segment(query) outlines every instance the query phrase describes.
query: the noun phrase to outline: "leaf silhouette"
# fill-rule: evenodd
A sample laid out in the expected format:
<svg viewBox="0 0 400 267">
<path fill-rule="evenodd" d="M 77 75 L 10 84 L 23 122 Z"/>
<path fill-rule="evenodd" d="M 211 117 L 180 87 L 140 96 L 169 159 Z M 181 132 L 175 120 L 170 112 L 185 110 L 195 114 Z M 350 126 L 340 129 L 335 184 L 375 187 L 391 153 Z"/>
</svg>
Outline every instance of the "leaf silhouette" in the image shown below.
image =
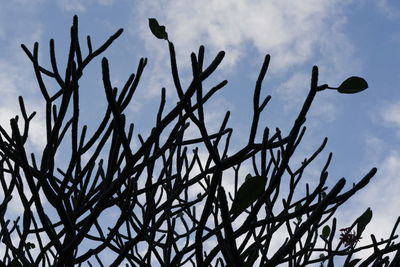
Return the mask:
<svg viewBox="0 0 400 267">
<path fill-rule="evenodd" d="M 295 207 L 295 212 L 302 208 L 302 207 L 301 203 L 298 203 Z M 298 222 L 300 222 L 302 219 L 302 215 L 299 215 L 296 217 Z"/>
<path fill-rule="evenodd" d="M 230 212 L 235 215 L 241 213 L 255 201 L 261 196 L 265 189 L 266 181 L 265 177 L 259 176 L 255 176 L 253 177 L 248 177 L 245 181 L 240 187 L 232 204 L 231 210 Z"/>
<path fill-rule="evenodd" d="M 322 230 L 322 235 L 324 238 L 328 238 L 331 230 L 329 226 L 327 224 Z"/>
<path fill-rule="evenodd" d="M 338 92 L 343 93 L 350 94 L 357 93 L 364 90 L 368 88 L 368 84 L 365 79 L 356 76 L 352 76 L 345 80 L 338 88 Z"/>
<path fill-rule="evenodd" d="M 361 216 L 357 218 L 356 223 L 357 221 L 357 235 L 360 236 L 364 230 L 367 224 L 371 221 L 372 217 L 372 211 L 369 207 Z"/>
<path fill-rule="evenodd" d="M 158 21 L 154 18 L 149 18 L 149 26 L 151 31 L 157 38 L 162 39 L 168 40 L 168 35 L 167 33 L 164 25 L 159 25 Z"/>
</svg>

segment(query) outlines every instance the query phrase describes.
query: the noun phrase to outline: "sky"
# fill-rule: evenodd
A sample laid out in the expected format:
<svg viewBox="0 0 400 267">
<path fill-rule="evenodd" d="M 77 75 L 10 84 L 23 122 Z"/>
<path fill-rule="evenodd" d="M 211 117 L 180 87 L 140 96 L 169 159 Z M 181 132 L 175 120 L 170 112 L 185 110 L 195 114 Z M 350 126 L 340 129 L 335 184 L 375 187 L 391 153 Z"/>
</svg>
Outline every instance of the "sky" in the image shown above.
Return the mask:
<svg viewBox="0 0 400 267">
<path fill-rule="evenodd" d="M 319 83 L 336 87 L 349 76 L 360 76 L 367 80 L 370 88 L 357 94 L 347 96 L 328 89 L 318 93 L 307 118 L 307 131 L 302 144 L 292 161 L 295 166 L 317 149 L 324 137 L 328 137 L 328 143 L 317 164 L 312 165 L 305 178 L 307 182 L 314 182 L 329 152 L 333 152 L 333 159 L 329 169 L 328 185 L 332 185 L 343 176 L 347 181 L 345 189 L 350 189 L 353 182 L 358 182 L 373 166 L 379 169 L 370 184 L 339 209 L 336 215 L 339 228 L 347 227 L 370 206 L 373 211 L 373 220 L 366 230 L 361 243 L 370 241 L 369 234 L 373 233 L 379 238 L 387 238 L 399 214 L 400 202 L 396 194 L 400 188 L 400 2 L 387 0 L 306 0 L 302 1 L 276 0 L 267 1 L 223 0 L 184 1 L 70 0 L 0 0 L 0 125 L 9 130 L 9 119 L 19 114 L 18 96 L 23 94 L 28 111 L 39 112 L 32 123 L 28 146 L 33 151 L 42 151 L 44 144 L 44 103 L 37 85 L 30 61 L 22 51 L 20 43 L 32 50 L 34 42 L 39 42 L 39 60 L 49 67 L 49 39 L 54 38 L 60 67 L 66 60 L 69 42 L 69 29 L 74 14 L 78 14 L 81 40 L 90 35 L 94 46 L 99 45 L 120 28 L 125 32 L 103 55 L 109 59 L 112 81 L 115 86 L 122 86 L 130 73 L 135 72 L 140 57 L 148 57 L 148 63 L 133 103 L 128 108 L 126 117 L 137 125 L 138 132 L 147 135 L 154 124 L 162 86 L 167 90 L 167 106 L 172 108 L 177 99 L 171 78 L 167 42 L 154 38 L 148 27 L 148 18 L 155 18 L 166 27 L 170 40 L 175 44 L 178 66 L 185 86 L 190 82 L 190 52 L 197 52 L 200 45 L 205 45 L 205 62 L 210 62 L 220 50 L 227 52 L 221 66 L 205 84 L 210 87 L 227 78 L 228 84 L 206 107 L 206 122 L 211 130 L 217 130 L 227 110 L 231 111 L 230 127 L 234 129 L 232 140 L 232 150 L 237 149 L 247 141 L 252 115 L 252 93 L 264 56 L 270 53 L 271 61 L 263 86 L 262 96 L 271 95 L 272 99 L 263 114 L 261 123 L 272 129 L 279 127 L 286 136 L 300 109 L 309 89 L 312 65 L 319 66 Z M 99 112 L 107 106 L 101 79 L 100 59 L 92 62 L 81 85 L 83 122 L 93 127 Z M 16 215 L 23 208 L 16 203 L 11 209 L 11 215 Z M 62 155 L 58 161 L 63 164 Z M 138 144 L 137 138 L 133 146 Z"/>
</svg>

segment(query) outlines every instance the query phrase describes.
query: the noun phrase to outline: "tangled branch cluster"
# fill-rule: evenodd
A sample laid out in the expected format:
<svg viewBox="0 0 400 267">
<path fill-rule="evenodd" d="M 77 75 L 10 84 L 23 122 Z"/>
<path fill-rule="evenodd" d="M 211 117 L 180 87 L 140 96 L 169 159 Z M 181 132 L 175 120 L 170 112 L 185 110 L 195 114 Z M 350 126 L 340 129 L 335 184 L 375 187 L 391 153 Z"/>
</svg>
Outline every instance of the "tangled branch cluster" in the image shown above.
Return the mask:
<svg viewBox="0 0 400 267">
<path fill-rule="evenodd" d="M 225 52 L 219 52 L 208 66 L 204 61 L 204 46 L 191 56 L 193 78 L 187 88 L 182 87 L 176 61 L 174 45 L 168 40 L 172 75 L 179 102 L 170 110 L 165 110 L 166 94 L 163 87 L 154 127 L 148 136 L 137 135 L 141 145 L 135 150 L 131 145 L 134 129 L 133 123 L 127 125 L 125 114 L 139 83 L 148 59 L 141 58 L 135 74 L 131 74 L 120 91 L 112 85 L 107 58 L 102 59 L 102 78 L 108 106 L 92 135 L 88 137 L 86 124 L 80 128 L 80 80 L 88 64 L 108 48 L 123 33 L 121 28 L 98 48 L 94 50 L 89 36 L 87 40 L 88 54 L 84 58 L 78 36 L 78 19 L 74 16 L 68 60 L 64 77 L 60 73 L 56 58 L 54 40 L 50 41 L 51 70 L 39 64 L 38 55 L 39 45 L 35 44 L 32 52 L 22 44 L 23 49 L 32 62 L 40 90 L 45 101 L 46 121 L 46 143 L 38 165 L 36 155 L 26 150 L 29 128 L 35 113 L 28 115 L 22 97 L 19 98 L 23 128 L 18 127 L 19 116 L 10 120 L 11 136 L 0 126 L 0 181 L 4 197 L 0 209 L 1 241 L 5 246 L 1 267 L 18 262 L 25 266 L 72 266 L 85 263 L 103 266 L 102 253 L 107 252 L 112 267 L 125 263 L 131 266 L 244 266 L 276 266 L 283 263 L 298 266 L 327 261 L 332 267 L 334 258 L 342 256 L 349 262 L 354 252 L 374 247 L 373 253 L 360 266 L 383 262 L 387 254 L 399 250 L 400 244 L 395 242 L 398 219 L 389 238 L 378 243 L 372 235 L 372 244 L 361 248 L 333 246 L 337 219 L 332 217 L 341 205 L 367 185 L 376 172 L 374 167 L 349 190 L 344 190 L 345 178 L 340 179 L 330 190 L 326 185 L 332 153 L 330 153 L 315 185 L 306 185 L 306 196 L 296 200 L 294 196 L 305 169 L 323 150 L 327 142 L 327 137 L 314 153 L 297 168 L 289 166 L 289 161 L 304 136 L 306 116 L 317 94 L 325 88 L 318 85 L 318 67 L 313 67 L 310 89 L 302 107 L 289 133 L 285 137 L 278 129 L 274 132 L 260 123 L 260 117 L 271 97 L 260 98 L 262 83 L 268 69 L 270 56 L 265 57 L 253 93 L 253 114 L 247 144 L 233 154 L 228 150 L 233 129 L 228 127 L 230 113 L 228 110 L 217 132 L 209 132 L 204 119 L 205 103 L 228 83 L 224 80 L 208 90 L 202 84 L 219 67 Z M 251 160 L 254 174 L 266 178 L 265 192 L 243 213 L 234 216 L 229 210 L 230 203 L 236 196 L 243 177 L 239 177 L 240 165 Z M 20 197 L 24 210 L 21 223 L 19 217 L 11 223 L 5 216 L 9 202 L 16 195 Z M 55 159 L 68 136 L 71 143 L 71 154 L 66 169 L 59 168 Z M 118 208 L 119 214 L 112 225 L 106 229 L 99 219 L 110 207 Z M 52 94 L 43 80 L 44 75 L 54 79 L 60 88 Z M 320 238 L 319 228 L 332 221 L 330 234 L 325 238 Z M 190 124 L 195 126 L 200 134 L 198 138 L 188 138 L 186 132 Z M 274 241 L 283 229 L 286 233 L 286 240 L 276 248 Z M 234 190 L 228 194 L 222 182 L 233 178 Z M 199 149 L 206 149 L 208 157 L 205 161 L 200 159 Z M 256 134 L 259 127 L 263 127 L 263 136 L 257 142 Z M 48 207 L 54 208 L 57 216 L 50 216 Z M 399 262 L 400 256 L 398 251 L 391 263 Z M 234 177 L 225 175 L 228 170 L 233 170 Z M 202 189 L 193 197 L 193 188 Z M 108 153 L 105 161 L 100 157 L 101 153 Z M 277 211 L 282 198 L 283 208 Z M 345 245 L 351 242 L 341 238 Z"/>
</svg>

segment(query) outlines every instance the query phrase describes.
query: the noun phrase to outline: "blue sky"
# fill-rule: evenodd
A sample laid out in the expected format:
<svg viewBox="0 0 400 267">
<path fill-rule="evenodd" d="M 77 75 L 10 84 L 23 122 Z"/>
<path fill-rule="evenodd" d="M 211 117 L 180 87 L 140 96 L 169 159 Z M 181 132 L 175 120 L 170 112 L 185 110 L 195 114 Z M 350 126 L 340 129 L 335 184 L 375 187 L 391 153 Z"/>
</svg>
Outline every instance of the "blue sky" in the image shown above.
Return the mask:
<svg viewBox="0 0 400 267">
<path fill-rule="evenodd" d="M 35 0 L 2 1 L 0 12 L 0 124 L 8 128 L 10 118 L 19 113 L 18 96 L 23 94 L 28 110 L 39 112 L 32 125 L 29 147 L 33 151 L 40 151 L 44 144 L 44 104 L 34 78 L 31 64 L 20 47 L 21 42 L 31 49 L 34 42 L 39 41 L 39 58 L 45 65 L 49 65 L 48 40 L 54 37 L 61 67 L 68 53 L 69 29 L 74 13 L 79 17 L 81 40 L 89 34 L 95 47 L 100 44 L 119 28 L 124 28 L 124 34 L 103 54 L 109 59 L 112 81 L 117 86 L 123 85 L 130 72 L 135 72 L 140 57 L 148 57 L 148 63 L 133 104 L 128 108 L 127 118 L 136 124 L 137 132 L 148 133 L 155 121 L 155 114 L 159 101 L 161 87 L 166 87 L 168 104 L 171 108 L 177 100 L 170 74 L 167 43 L 155 38 L 148 29 L 148 18 L 154 17 L 167 28 L 170 40 L 174 42 L 183 83 L 188 85 L 190 70 L 190 52 L 197 51 L 200 45 L 205 45 L 208 63 L 221 49 L 227 53 L 222 65 L 206 84 L 211 86 L 227 78 L 230 83 L 206 106 L 206 121 L 211 129 L 217 129 L 223 118 L 225 110 L 232 110 L 230 127 L 234 128 L 232 150 L 239 148 L 247 140 L 252 112 L 252 91 L 265 54 L 271 54 L 271 62 L 264 84 L 262 95 L 271 95 L 272 99 L 262 118 L 262 123 L 273 129 L 277 126 L 287 135 L 308 91 L 312 65 L 318 65 L 320 72 L 320 82 L 334 87 L 350 76 L 362 76 L 369 82 L 369 89 L 354 95 L 344 95 L 328 90 L 318 94 L 307 119 L 307 132 L 302 145 L 292 161 L 295 166 L 316 149 L 326 135 L 330 140 L 318 164 L 313 164 L 307 174 L 308 183 L 314 180 L 329 152 L 334 155 L 329 171 L 331 185 L 341 177 L 347 178 L 347 190 L 374 166 L 379 169 L 371 184 L 338 211 L 339 227 L 344 227 L 352 223 L 368 206 L 374 211 L 373 222 L 367 227 L 364 242 L 369 242 L 368 233 L 375 233 L 378 238 L 387 237 L 399 213 L 400 201 L 397 196 L 400 185 L 400 89 L 400 2 L 387 0 L 345 1 L 325 0 L 285 1 L 246 1 L 242 0 L 220 1 L 173 1 L 61 0 L 57 1 Z M 89 67 L 81 84 L 83 122 L 95 129 L 93 123 L 106 104 L 101 78 L 100 60 L 96 60 Z M 14 210 L 17 215 L 19 206 L 15 203 Z M 58 159 L 62 167 L 63 162 L 61 155 Z"/>
</svg>

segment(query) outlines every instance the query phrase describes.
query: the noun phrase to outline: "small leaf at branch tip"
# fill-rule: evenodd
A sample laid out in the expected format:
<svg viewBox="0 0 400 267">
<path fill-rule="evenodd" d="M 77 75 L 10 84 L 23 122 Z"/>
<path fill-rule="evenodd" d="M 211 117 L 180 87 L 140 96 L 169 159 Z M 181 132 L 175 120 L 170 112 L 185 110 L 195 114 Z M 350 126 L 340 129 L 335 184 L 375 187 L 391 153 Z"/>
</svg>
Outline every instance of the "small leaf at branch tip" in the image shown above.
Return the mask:
<svg viewBox="0 0 400 267">
<path fill-rule="evenodd" d="M 368 88 L 368 84 L 365 79 L 355 76 L 351 76 L 353 77 L 350 77 L 344 81 L 342 83 L 338 88 L 338 92 L 348 94 L 352 94 L 360 92 Z"/>
<path fill-rule="evenodd" d="M 331 228 L 327 225 L 323 227 L 322 231 L 322 235 L 324 238 L 328 238 L 330 234 L 331 229 L 329 229 Z"/>
<path fill-rule="evenodd" d="M 159 39 L 164 39 L 168 41 L 168 35 L 167 33 L 164 25 L 159 25 L 158 21 L 154 18 L 149 18 L 149 27 L 154 36 L 158 38 Z"/>
</svg>

